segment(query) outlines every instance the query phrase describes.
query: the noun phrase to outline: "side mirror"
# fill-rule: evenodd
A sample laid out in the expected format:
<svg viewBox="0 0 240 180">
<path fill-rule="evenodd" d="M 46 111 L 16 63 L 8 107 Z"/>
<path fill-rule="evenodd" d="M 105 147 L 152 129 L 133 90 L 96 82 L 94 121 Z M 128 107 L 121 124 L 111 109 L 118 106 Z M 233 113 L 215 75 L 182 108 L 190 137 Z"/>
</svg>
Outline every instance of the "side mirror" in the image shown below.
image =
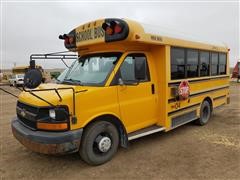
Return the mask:
<svg viewBox="0 0 240 180">
<path fill-rule="evenodd" d="M 135 79 L 138 80 L 145 80 L 146 76 L 146 71 L 147 67 L 145 58 L 138 58 L 135 62 Z"/>
<path fill-rule="evenodd" d="M 123 78 L 119 78 L 118 81 L 118 85 L 123 86 L 124 84 L 123 80 L 121 79 Z"/>
<path fill-rule="evenodd" d="M 24 80 L 24 87 L 26 87 L 30 89 L 33 89 L 37 87 L 41 84 L 43 77 L 42 78 L 42 73 L 39 71 L 41 70 L 35 69 L 35 61 L 30 61 L 30 69 L 25 73 Z"/>
</svg>

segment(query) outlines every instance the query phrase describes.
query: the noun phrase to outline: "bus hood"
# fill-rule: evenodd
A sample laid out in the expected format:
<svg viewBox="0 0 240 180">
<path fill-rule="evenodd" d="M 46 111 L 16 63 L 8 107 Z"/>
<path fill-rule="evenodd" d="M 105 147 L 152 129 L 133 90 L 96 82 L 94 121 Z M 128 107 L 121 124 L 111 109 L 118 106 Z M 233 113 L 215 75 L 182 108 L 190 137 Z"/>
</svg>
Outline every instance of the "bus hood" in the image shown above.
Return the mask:
<svg viewBox="0 0 240 180">
<path fill-rule="evenodd" d="M 20 102 L 35 106 L 41 107 L 42 106 L 50 106 L 47 102 L 51 103 L 51 104 L 56 105 L 65 105 L 72 106 L 73 102 L 73 91 L 78 94 L 82 92 L 86 92 L 91 87 L 79 86 L 70 85 L 58 84 L 54 84 L 48 83 L 50 84 L 42 84 L 37 88 L 32 91 L 33 94 L 29 93 L 31 92 L 22 91 L 19 96 L 19 100 Z M 57 89 L 57 93 L 55 90 L 53 89 Z M 35 91 L 35 90 L 39 90 L 40 91 Z M 48 101 L 46 102 L 44 101 L 44 100 Z M 59 92 L 59 97 L 58 95 Z"/>
</svg>

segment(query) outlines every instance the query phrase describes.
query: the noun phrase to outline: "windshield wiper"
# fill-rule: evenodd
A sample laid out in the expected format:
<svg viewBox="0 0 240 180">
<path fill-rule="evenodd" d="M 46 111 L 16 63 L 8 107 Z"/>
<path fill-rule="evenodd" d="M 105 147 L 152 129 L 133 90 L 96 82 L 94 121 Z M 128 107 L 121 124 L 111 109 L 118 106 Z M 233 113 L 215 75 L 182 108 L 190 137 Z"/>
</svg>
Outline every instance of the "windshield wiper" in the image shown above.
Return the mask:
<svg viewBox="0 0 240 180">
<path fill-rule="evenodd" d="M 78 80 L 70 78 L 71 79 L 65 79 L 61 82 L 64 83 L 75 84 L 82 85 L 80 80 Z"/>
</svg>

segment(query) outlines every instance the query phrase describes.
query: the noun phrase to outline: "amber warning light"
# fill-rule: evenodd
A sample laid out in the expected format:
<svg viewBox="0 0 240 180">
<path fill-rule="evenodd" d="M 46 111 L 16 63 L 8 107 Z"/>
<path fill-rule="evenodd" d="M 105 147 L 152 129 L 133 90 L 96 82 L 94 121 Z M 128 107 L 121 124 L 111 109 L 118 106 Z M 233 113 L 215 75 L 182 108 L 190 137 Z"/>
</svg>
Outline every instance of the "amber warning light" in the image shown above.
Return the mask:
<svg viewBox="0 0 240 180">
<path fill-rule="evenodd" d="M 106 22 L 102 24 L 102 27 L 106 33 L 106 34 L 110 35 L 117 34 L 121 33 L 123 29 L 123 26 L 120 22 L 116 21 L 112 21 L 110 22 Z"/>
<path fill-rule="evenodd" d="M 105 42 L 110 42 L 122 40 L 126 39 L 128 37 L 129 29 L 128 25 L 124 20 L 120 19 L 105 19 L 105 21 L 102 25 L 102 29 L 104 30 L 105 34 Z"/>
</svg>

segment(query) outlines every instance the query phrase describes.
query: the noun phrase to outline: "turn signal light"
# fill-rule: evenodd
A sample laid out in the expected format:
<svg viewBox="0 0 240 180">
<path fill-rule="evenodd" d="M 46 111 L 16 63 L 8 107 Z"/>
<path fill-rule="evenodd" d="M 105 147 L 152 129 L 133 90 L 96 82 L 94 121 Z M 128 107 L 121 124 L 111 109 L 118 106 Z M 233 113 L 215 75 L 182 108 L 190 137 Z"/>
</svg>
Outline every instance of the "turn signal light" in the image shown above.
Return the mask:
<svg viewBox="0 0 240 180">
<path fill-rule="evenodd" d="M 48 123 L 38 122 L 37 124 L 37 128 L 43 130 L 51 130 L 55 131 L 53 130 L 57 131 L 62 130 L 67 130 L 68 128 L 68 124 L 66 123 Z"/>
</svg>

